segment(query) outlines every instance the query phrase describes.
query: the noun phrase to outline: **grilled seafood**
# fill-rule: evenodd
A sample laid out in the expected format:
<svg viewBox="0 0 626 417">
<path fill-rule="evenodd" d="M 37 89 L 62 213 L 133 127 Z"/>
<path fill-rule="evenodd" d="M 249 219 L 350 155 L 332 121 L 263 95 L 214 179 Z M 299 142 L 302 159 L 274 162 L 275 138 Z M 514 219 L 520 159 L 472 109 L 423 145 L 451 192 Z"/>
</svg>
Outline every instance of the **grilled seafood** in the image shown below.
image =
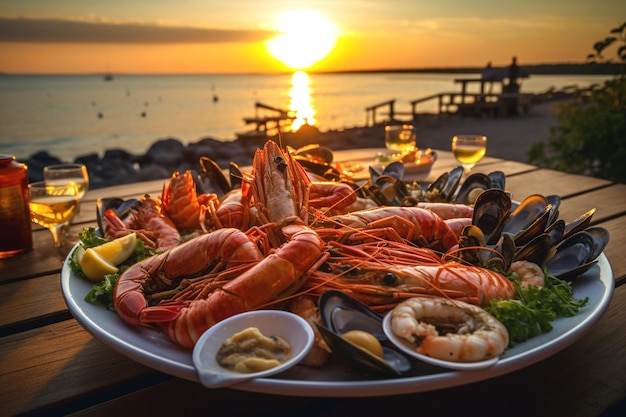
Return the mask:
<svg viewBox="0 0 626 417">
<path fill-rule="evenodd" d="M 438 297 L 414 297 L 400 303 L 391 313 L 391 328 L 395 334 L 415 344 L 415 350 L 419 353 L 441 360 L 457 362 L 475 362 L 490 359 L 503 353 L 509 342 L 509 335 L 505 326 L 483 309 L 474 305 L 458 301 L 452 301 Z"/>
</svg>

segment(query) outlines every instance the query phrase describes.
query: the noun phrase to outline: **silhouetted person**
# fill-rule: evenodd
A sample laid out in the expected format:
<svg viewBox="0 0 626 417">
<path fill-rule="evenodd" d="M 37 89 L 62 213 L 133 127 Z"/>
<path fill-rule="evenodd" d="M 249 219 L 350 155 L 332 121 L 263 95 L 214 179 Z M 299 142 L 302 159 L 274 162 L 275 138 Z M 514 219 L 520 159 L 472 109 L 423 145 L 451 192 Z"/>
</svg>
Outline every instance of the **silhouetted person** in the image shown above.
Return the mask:
<svg viewBox="0 0 626 417">
<path fill-rule="evenodd" d="M 520 83 L 519 79 L 526 75 L 517 63 L 517 58 L 513 56 L 511 64 L 508 66 L 506 75 L 507 79 L 507 83 L 503 87 L 503 93 L 505 93 L 517 95 L 520 90 Z M 514 97 L 506 98 L 507 104 L 507 116 L 518 116 L 517 101 L 518 97 Z"/>
<path fill-rule="evenodd" d="M 492 94 L 493 83 L 496 79 L 496 74 L 492 66 L 492 63 L 489 61 L 484 69 L 482 70 L 481 75 L 484 84 L 489 84 L 489 89 L 488 94 Z"/>
<path fill-rule="evenodd" d="M 505 92 L 516 93 L 520 92 L 520 83 L 519 79 L 526 75 L 517 63 L 517 58 L 514 56 L 511 63 L 507 69 L 507 83 L 504 87 Z"/>
</svg>

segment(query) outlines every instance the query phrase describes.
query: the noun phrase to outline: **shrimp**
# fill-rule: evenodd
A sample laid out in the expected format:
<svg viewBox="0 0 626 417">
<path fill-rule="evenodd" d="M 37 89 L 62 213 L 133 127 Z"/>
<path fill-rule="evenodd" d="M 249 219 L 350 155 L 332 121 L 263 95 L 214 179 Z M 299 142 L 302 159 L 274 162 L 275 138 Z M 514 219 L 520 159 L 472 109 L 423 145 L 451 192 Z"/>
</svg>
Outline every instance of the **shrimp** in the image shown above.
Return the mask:
<svg viewBox="0 0 626 417">
<path fill-rule="evenodd" d="M 395 307 L 391 314 L 391 328 L 396 335 L 407 340 L 415 345 L 416 352 L 441 360 L 456 362 L 474 362 L 491 359 L 502 354 L 508 345 L 509 341 L 509 335 L 505 326 L 494 317 L 481 308 L 474 305 L 458 301 L 453 301 L 440 297 L 413 297 L 402 302 Z"/>
<path fill-rule="evenodd" d="M 545 275 L 540 266 L 532 262 L 531 261 L 520 261 L 516 261 L 511 264 L 510 271 L 517 275 L 520 280 L 522 288 L 525 289 L 530 285 L 541 287 L 545 287 Z"/>
</svg>

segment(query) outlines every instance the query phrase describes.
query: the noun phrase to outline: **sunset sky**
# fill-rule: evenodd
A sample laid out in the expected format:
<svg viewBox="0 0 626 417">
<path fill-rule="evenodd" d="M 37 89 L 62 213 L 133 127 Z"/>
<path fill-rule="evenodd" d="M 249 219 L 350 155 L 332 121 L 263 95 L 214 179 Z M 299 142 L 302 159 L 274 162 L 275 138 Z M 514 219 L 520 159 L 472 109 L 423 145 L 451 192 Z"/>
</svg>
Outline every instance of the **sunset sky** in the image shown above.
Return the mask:
<svg viewBox="0 0 626 417">
<path fill-rule="evenodd" d="M 231 73 L 274 72 L 290 70 L 289 66 L 269 53 L 264 43 L 279 34 L 278 19 L 282 13 L 293 10 L 311 10 L 320 14 L 331 26 L 338 37 L 334 49 L 308 69 L 320 71 L 394 69 L 473 66 L 479 67 L 491 60 L 495 66 L 506 66 L 514 54 L 522 64 L 582 62 L 595 42 L 608 36 L 610 30 L 626 20 L 626 0 L 529 0 L 514 2 L 495 0 L 472 1 L 452 0 L 325 0 L 313 1 L 281 0 L 237 0 L 221 1 L 199 0 L 0 0 L 0 73 L 96 73 L 108 70 L 115 73 Z M 329 29 L 316 26 L 305 41 L 321 40 Z M 313 44 L 296 49 L 312 52 Z"/>
</svg>

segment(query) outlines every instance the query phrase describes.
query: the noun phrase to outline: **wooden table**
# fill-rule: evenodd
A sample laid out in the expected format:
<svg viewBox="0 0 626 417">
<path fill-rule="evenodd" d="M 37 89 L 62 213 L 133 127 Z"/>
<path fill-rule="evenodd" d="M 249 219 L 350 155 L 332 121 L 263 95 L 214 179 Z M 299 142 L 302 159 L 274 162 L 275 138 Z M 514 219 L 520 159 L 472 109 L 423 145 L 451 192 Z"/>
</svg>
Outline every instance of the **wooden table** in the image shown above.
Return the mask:
<svg viewBox="0 0 626 417">
<path fill-rule="evenodd" d="M 297 415 L 301 416 L 388 415 L 408 409 L 420 415 L 596 416 L 626 397 L 626 308 L 626 259 L 623 255 L 626 239 L 626 186 L 599 179 L 567 174 L 515 162 L 486 158 L 474 169 L 484 172 L 500 170 L 507 174 L 507 188 L 518 201 L 531 193 L 558 194 L 563 198 L 560 216 L 570 222 L 591 207 L 598 208 L 592 223 L 610 230 L 611 241 L 605 252 L 614 272 L 616 288 L 609 308 L 596 325 L 577 342 L 545 360 L 512 373 L 468 385 L 426 392 L 385 397 L 345 398 L 298 397 L 252 393 L 231 389 L 210 390 L 197 383 L 170 376 L 142 365 L 110 349 L 83 329 L 70 314 L 62 296 L 60 280 L 62 261 L 53 248 L 50 232 L 40 229 L 34 230 L 34 247 L 32 251 L 0 262 L 0 415 L 193 415 Z M 163 181 L 153 181 L 89 191 L 70 231 L 75 234 L 85 226 L 95 226 L 95 198 L 104 196 L 137 197 L 145 193 L 159 194 Z M 448 152 L 441 151 L 430 178 L 457 165 Z M 379 149 L 336 153 L 338 159 L 370 159 Z"/>
</svg>

